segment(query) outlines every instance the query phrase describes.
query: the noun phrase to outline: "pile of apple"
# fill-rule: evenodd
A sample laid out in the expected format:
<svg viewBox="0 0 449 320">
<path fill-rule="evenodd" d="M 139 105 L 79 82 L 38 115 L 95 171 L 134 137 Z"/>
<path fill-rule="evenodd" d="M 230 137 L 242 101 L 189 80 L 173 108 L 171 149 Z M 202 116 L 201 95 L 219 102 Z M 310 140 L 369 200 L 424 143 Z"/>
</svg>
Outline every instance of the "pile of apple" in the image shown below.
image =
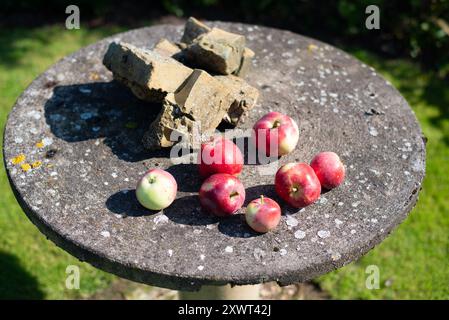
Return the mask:
<svg viewBox="0 0 449 320">
<path fill-rule="evenodd" d="M 224 217 L 236 214 L 241 208 L 245 200 L 245 188 L 237 176 L 242 172 L 244 160 L 241 151 L 233 142 L 222 137 L 215 137 L 201 145 L 198 164 L 199 174 L 204 180 L 199 191 L 199 200 L 204 211 L 219 217 Z M 288 163 L 279 168 L 275 176 L 275 190 L 279 197 L 291 206 L 297 208 L 303 208 L 317 201 L 320 196 L 322 188 L 328 190 L 336 187 L 343 182 L 345 175 L 345 168 L 338 155 L 332 152 L 321 152 L 314 157 L 310 165 L 305 163 Z M 252 139 L 259 152 L 263 152 L 268 156 L 281 156 L 289 153 L 295 149 L 299 139 L 299 128 L 293 119 L 278 112 L 270 112 L 264 116 L 254 125 Z M 160 210 L 169 206 L 176 199 L 177 183 L 173 176 L 169 173 L 160 169 L 150 169 L 138 182 L 136 190 L 137 199 L 145 207 L 151 210 Z M 260 198 L 252 200 L 247 206 L 245 215 L 248 225 L 257 232 L 264 233 L 274 229 L 279 223 L 281 215 L 281 209 L 278 203 L 272 199 L 261 195 Z"/>
</svg>

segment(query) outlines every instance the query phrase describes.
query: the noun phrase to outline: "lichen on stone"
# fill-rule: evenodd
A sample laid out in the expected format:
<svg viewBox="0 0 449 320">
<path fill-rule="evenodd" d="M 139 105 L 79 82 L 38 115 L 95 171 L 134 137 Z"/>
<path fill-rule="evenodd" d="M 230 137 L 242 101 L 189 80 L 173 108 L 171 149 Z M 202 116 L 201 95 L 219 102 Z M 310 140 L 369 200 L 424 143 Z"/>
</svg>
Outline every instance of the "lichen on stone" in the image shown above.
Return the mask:
<svg viewBox="0 0 449 320">
<path fill-rule="evenodd" d="M 42 162 L 38 160 L 39 161 L 34 161 L 31 165 L 33 169 L 40 167 L 42 164 Z"/>
<path fill-rule="evenodd" d="M 11 159 L 11 163 L 14 165 L 20 164 L 26 160 L 26 156 L 24 154 L 20 154 L 15 157 Z"/>
<path fill-rule="evenodd" d="M 31 168 L 31 165 L 28 163 L 23 163 L 22 165 L 21 163 L 21 168 L 24 172 L 28 172 Z"/>
</svg>

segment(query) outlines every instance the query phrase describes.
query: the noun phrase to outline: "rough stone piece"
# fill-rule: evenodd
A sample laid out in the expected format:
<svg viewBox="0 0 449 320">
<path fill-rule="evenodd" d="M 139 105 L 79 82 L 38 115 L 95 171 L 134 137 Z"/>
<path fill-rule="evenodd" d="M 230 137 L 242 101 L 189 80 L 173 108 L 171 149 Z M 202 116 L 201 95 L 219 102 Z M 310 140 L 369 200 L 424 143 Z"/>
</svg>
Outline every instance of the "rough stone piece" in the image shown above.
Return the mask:
<svg viewBox="0 0 449 320">
<path fill-rule="evenodd" d="M 153 51 L 154 51 L 163 56 L 165 56 L 172 57 L 181 52 L 181 51 L 180 47 L 166 39 L 167 38 L 163 38 L 154 46 Z"/>
<path fill-rule="evenodd" d="M 220 74 L 230 74 L 236 71 L 240 66 L 242 59 L 243 52 L 245 48 L 245 38 L 244 36 L 222 30 L 218 28 L 213 28 L 212 30 L 199 36 L 184 50 L 187 61 L 197 67 Z"/>
<path fill-rule="evenodd" d="M 164 100 L 163 107 L 161 113 L 151 125 L 143 139 L 144 146 L 149 149 L 155 149 L 159 147 L 168 147 L 173 145 L 177 141 L 172 141 L 171 136 L 174 131 L 178 138 L 183 135 L 188 142 L 193 143 L 196 137 L 192 134 L 195 126 L 201 126 L 197 129 L 202 133 L 209 132 L 215 129 L 223 119 L 231 105 L 233 98 L 228 88 L 219 81 L 202 70 L 196 69 L 183 85 L 173 94 L 168 94 Z"/>
<path fill-rule="evenodd" d="M 129 87 L 137 97 L 145 101 L 158 102 L 162 101 L 167 93 L 176 91 L 187 78 L 189 77 L 193 70 L 185 66 L 174 59 L 169 57 L 165 57 L 153 51 L 144 50 L 127 43 L 119 43 L 113 42 L 109 46 L 102 63 L 114 74 L 114 78 Z"/>
<path fill-rule="evenodd" d="M 173 93 L 168 93 L 164 100 L 161 112 L 150 126 L 150 128 L 143 137 L 143 143 L 146 148 L 151 149 L 155 149 L 172 146 L 175 142 L 171 140 L 171 135 L 173 131 L 177 132 L 179 136 L 183 136 L 193 132 L 193 130 L 195 123 L 189 116 L 182 114 L 179 107 L 176 103 L 175 97 Z"/>
<path fill-rule="evenodd" d="M 190 17 L 187 21 L 184 28 L 184 33 L 181 40 L 182 43 L 191 44 L 193 40 L 202 34 L 206 33 L 212 30 L 211 29 L 211 28 L 192 17 Z"/>
<path fill-rule="evenodd" d="M 254 51 L 246 47 L 243 52 L 243 53 L 240 66 L 234 74 L 241 77 L 245 77 L 248 73 L 251 67 L 252 63 L 252 59 L 255 55 Z"/>
<path fill-rule="evenodd" d="M 257 102 L 259 95 L 258 90 L 250 85 L 242 79 L 236 76 L 229 75 L 227 76 L 214 76 L 224 85 L 230 89 L 233 101 L 227 113 L 223 119 L 224 120 L 234 125 L 236 125 L 243 121 L 247 112 L 253 108 Z"/>
</svg>

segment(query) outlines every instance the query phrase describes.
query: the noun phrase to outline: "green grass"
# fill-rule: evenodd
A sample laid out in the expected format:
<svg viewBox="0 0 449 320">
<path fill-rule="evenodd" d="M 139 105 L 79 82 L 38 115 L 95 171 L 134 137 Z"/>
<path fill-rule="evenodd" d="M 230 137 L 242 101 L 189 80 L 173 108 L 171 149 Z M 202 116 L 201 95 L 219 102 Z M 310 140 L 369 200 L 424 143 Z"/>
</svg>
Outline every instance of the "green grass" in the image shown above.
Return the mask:
<svg viewBox="0 0 449 320">
<path fill-rule="evenodd" d="M 51 299 L 78 298 L 87 296 L 99 289 L 108 286 L 113 276 L 98 270 L 85 263 L 80 262 L 50 242 L 31 224 L 19 207 L 11 191 L 2 165 L 0 172 L 0 247 L 0 298 L 44 298 Z M 7 115 L 19 95 L 34 78 L 59 59 L 76 50 L 108 35 L 117 32 L 118 28 L 112 28 L 92 30 L 84 29 L 70 31 L 57 27 L 45 27 L 32 30 L 18 29 L 0 31 L 0 127 L 4 127 Z M 81 278 L 80 290 L 69 290 L 65 288 L 66 270 L 67 265 L 79 265 Z"/>
<path fill-rule="evenodd" d="M 330 274 L 320 277 L 316 281 L 336 299 L 356 298 L 361 299 L 388 299 L 429 298 L 436 299 L 449 298 L 449 198 L 449 176 L 446 172 L 449 158 L 449 85 L 435 78 L 429 73 L 422 72 L 412 63 L 402 60 L 384 60 L 360 50 L 348 50 L 362 60 L 373 66 L 396 86 L 408 100 L 418 117 L 428 141 L 427 174 L 418 204 L 410 216 L 390 237 L 360 260 Z M 78 261 L 50 242 L 29 222 L 13 197 L 3 167 L 0 171 L 0 267 L 0 298 L 38 298 L 53 299 L 85 297 L 109 285 L 114 277 Z M 35 77 L 60 58 L 107 35 L 120 31 L 117 27 L 94 29 L 68 30 L 55 26 L 31 29 L 0 30 L 0 125 L 3 129 L 7 115 L 18 96 Z M 81 289 L 72 291 L 65 288 L 65 268 L 72 263 L 81 267 Z M 365 267 L 373 263 L 380 268 L 381 287 L 378 291 L 365 289 Z"/>
</svg>

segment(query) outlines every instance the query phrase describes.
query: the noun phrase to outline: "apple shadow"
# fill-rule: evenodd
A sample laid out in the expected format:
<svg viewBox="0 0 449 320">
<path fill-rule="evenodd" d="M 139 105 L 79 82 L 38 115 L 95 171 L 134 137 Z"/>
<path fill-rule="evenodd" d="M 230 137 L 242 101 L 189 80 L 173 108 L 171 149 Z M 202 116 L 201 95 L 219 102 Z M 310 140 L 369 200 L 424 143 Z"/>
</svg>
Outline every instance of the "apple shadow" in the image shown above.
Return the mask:
<svg viewBox="0 0 449 320">
<path fill-rule="evenodd" d="M 176 181 L 182 181 L 182 183 L 178 183 L 178 191 L 185 192 L 198 192 L 202 184 L 202 180 L 198 173 L 198 169 L 196 164 L 176 164 L 169 167 L 165 170 L 171 174 L 172 174 Z"/>
<path fill-rule="evenodd" d="M 247 238 L 256 237 L 262 234 L 256 232 L 250 228 L 246 222 L 244 213 L 239 213 L 229 217 L 221 218 L 218 225 L 218 230 L 223 234 L 230 237 L 237 238 Z"/>
<path fill-rule="evenodd" d="M 244 206 L 246 206 L 253 200 L 257 199 L 261 196 L 267 197 L 272 199 L 279 203 L 281 205 L 282 200 L 279 197 L 276 193 L 274 184 L 267 184 L 265 185 L 259 185 L 247 188 L 246 189 L 246 195 L 245 199 Z"/>
<path fill-rule="evenodd" d="M 116 214 L 122 215 L 124 218 L 129 217 L 136 217 L 152 215 L 160 211 L 151 210 L 144 208 L 138 201 L 135 193 L 135 189 L 126 189 L 115 193 L 109 197 L 106 201 L 106 207 L 112 212 Z"/>
<path fill-rule="evenodd" d="M 189 195 L 179 198 L 177 198 L 168 208 L 164 209 L 164 214 L 172 221 L 176 223 L 194 226 L 201 226 L 218 223 L 220 219 L 204 212 L 201 208 L 198 195 Z"/>
</svg>

